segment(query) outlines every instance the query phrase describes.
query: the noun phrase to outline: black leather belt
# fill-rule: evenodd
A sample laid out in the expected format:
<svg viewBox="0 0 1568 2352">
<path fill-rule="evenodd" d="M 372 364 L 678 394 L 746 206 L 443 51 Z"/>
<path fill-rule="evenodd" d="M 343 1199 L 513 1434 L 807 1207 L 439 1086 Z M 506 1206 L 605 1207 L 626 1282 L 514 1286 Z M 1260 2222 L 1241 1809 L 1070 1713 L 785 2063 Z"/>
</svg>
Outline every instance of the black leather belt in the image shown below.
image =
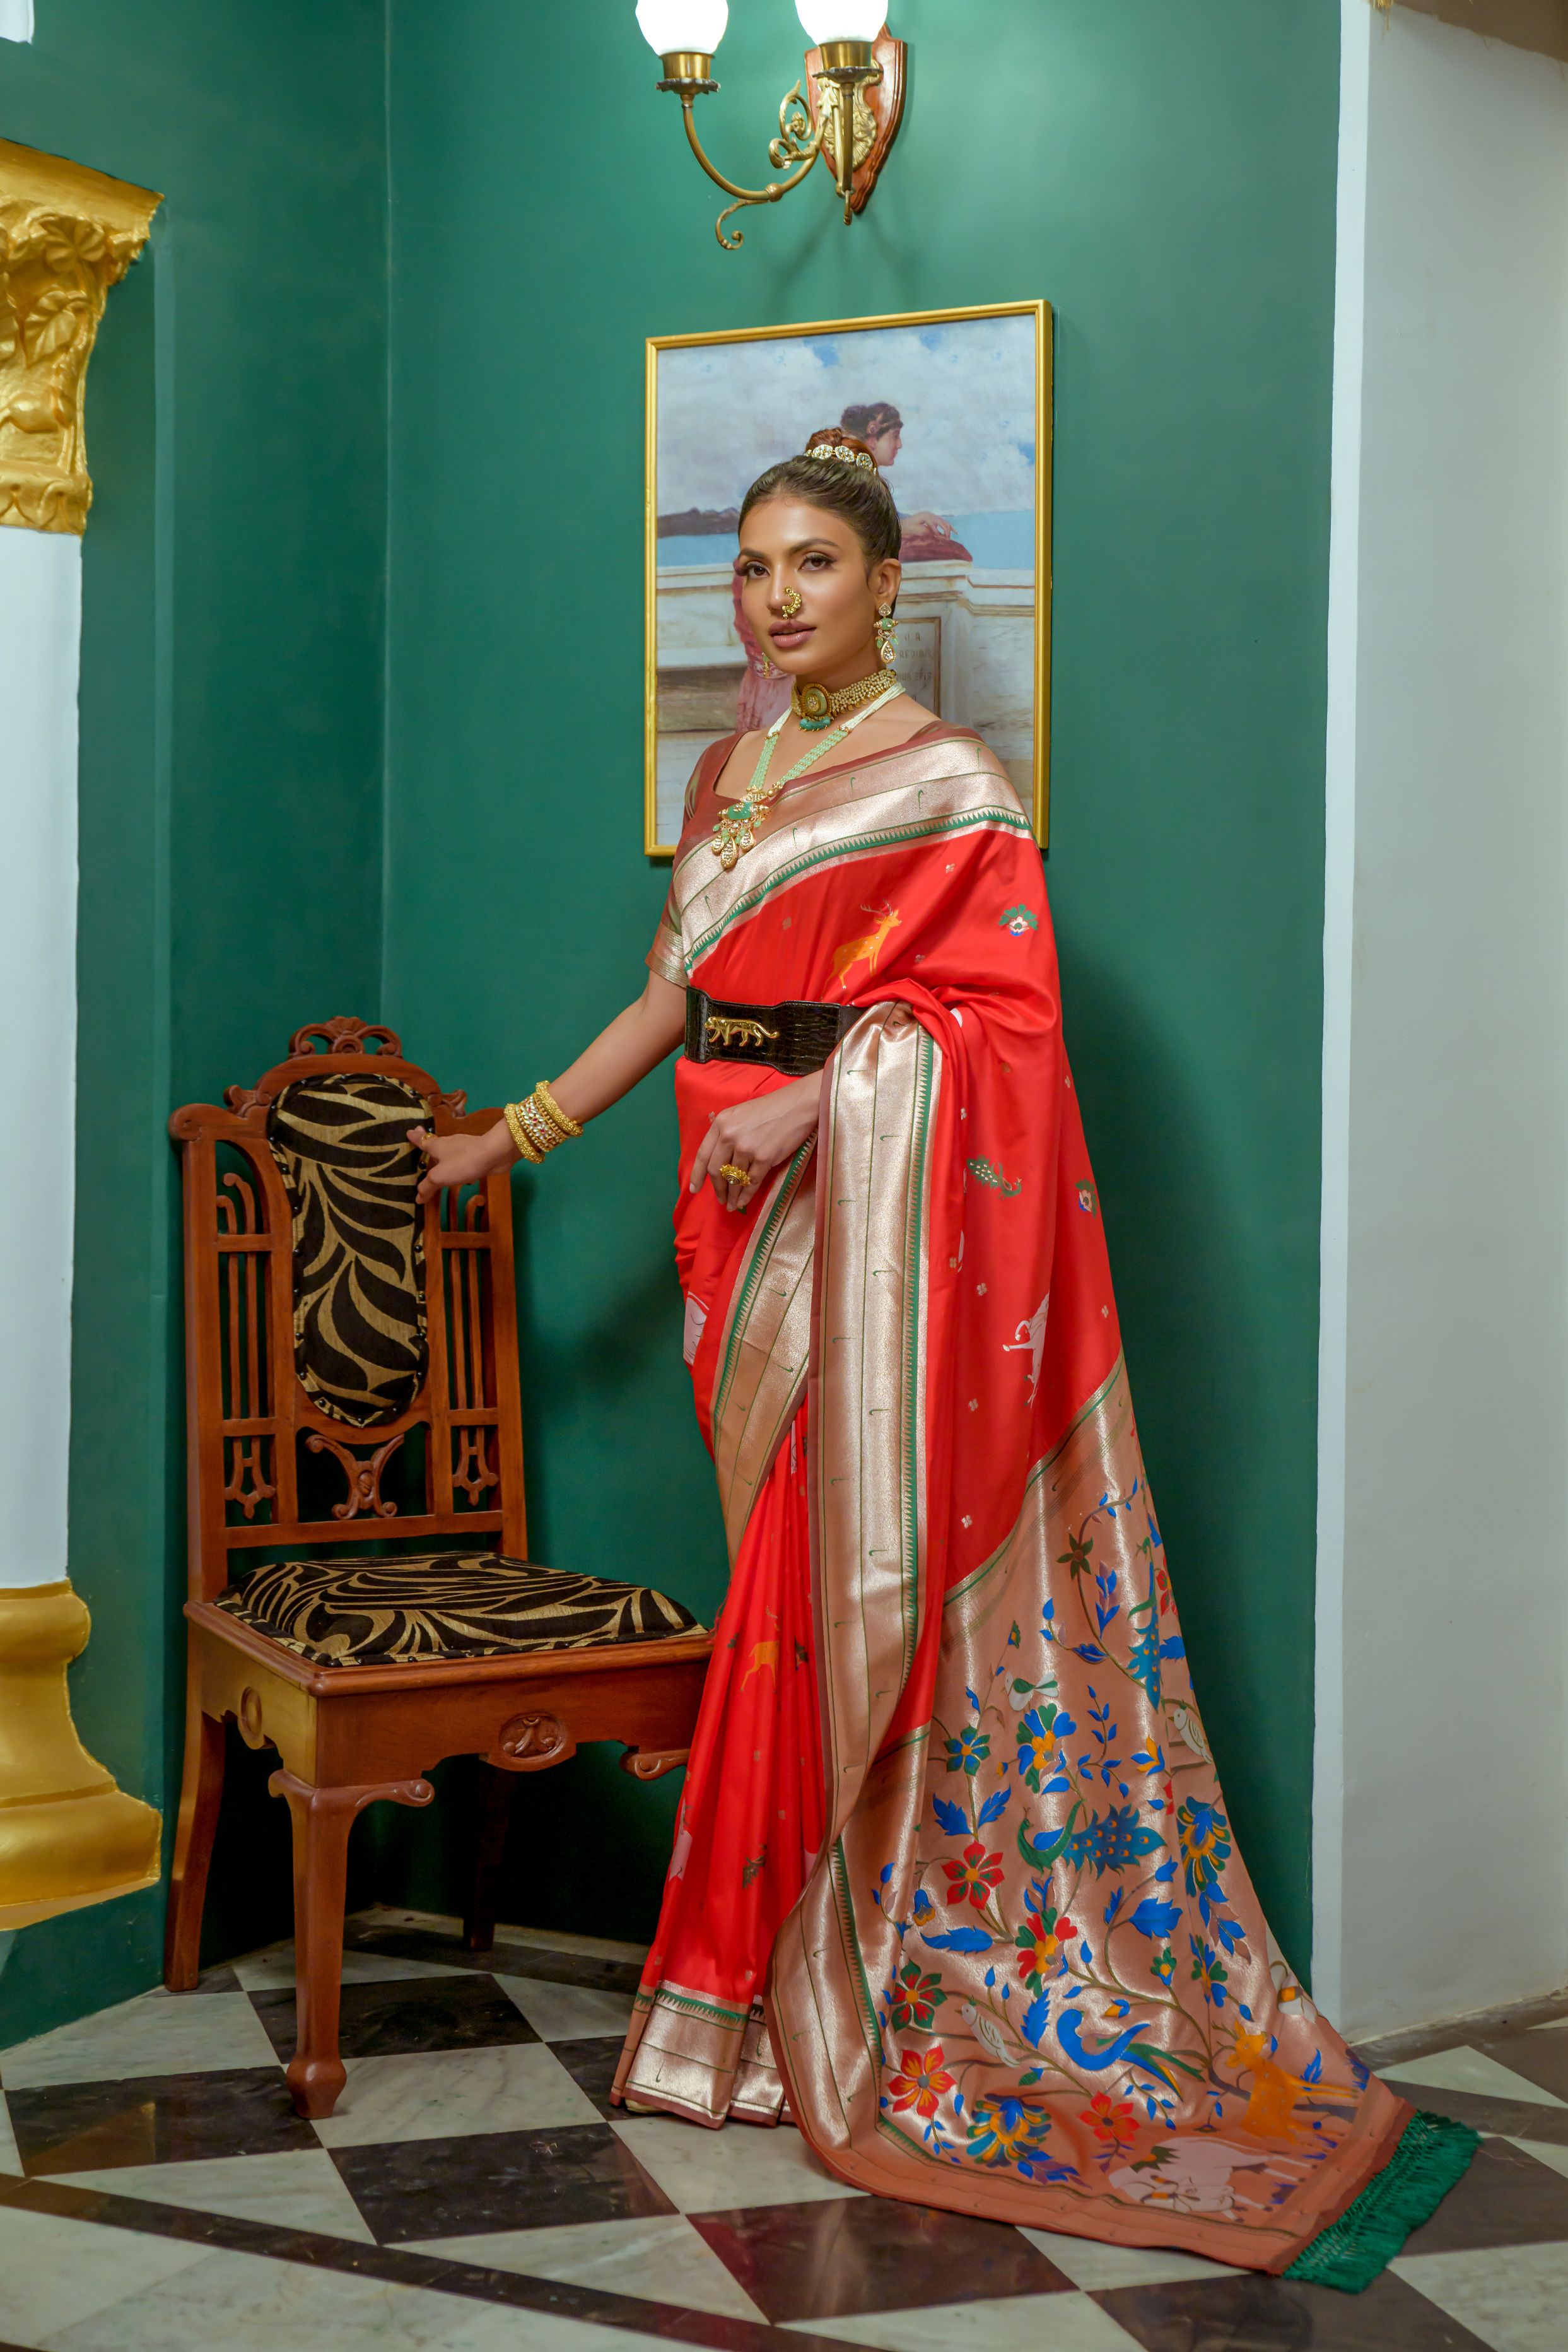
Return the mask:
<svg viewBox="0 0 1568 2352">
<path fill-rule="evenodd" d="M 720 1060 L 767 1065 L 787 1076 L 801 1077 L 821 1068 L 858 1015 L 858 1009 L 802 1000 L 761 1005 L 716 1000 L 699 989 L 687 990 L 685 1054 L 698 1063 Z"/>
</svg>

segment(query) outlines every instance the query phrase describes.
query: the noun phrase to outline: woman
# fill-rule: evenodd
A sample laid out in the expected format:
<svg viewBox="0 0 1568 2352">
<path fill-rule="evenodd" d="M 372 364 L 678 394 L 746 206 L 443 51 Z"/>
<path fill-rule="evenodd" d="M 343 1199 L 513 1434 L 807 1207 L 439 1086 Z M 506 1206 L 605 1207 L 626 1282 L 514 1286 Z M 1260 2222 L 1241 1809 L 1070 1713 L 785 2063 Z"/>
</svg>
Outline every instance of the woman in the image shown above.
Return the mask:
<svg viewBox="0 0 1568 2352">
<path fill-rule="evenodd" d="M 791 710 L 768 732 L 718 742 L 698 763 L 645 990 L 566 1071 L 481 1139 L 416 1136 L 432 1163 L 420 1195 L 556 1147 L 676 1047 L 682 1178 L 675 1238 L 698 1415 L 715 1458 L 733 1567 L 683 1796 L 662 1913 L 615 2087 L 628 2106 L 719 2123 L 795 2121 L 830 2170 L 858 2188 L 999 2219 L 1362 2286 L 1464 2168 L 1474 2135 L 1412 2112 L 1349 2055 L 1274 1948 L 1232 1839 L 1191 1685 L 1134 1430 L 1095 1191 L 1064 1052 L 1040 853 L 1005 772 L 979 739 L 914 705 L 889 664 L 900 574 L 898 519 L 866 444 L 835 427 L 760 478 L 741 509 L 737 572 L 750 628 L 793 685 Z"/>
<path fill-rule="evenodd" d="M 884 482 L 902 448 L 903 418 L 895 404 L 885 400 L 867 404 L 852 404 L 844 409 L 839 421 L 846 437 L 862 438 Z M 970 550 L 957 540 L 949 522 L 926 509 L 899 510 L 902 531 L 901 559 L 904 564 L 919 562 L 974 562 Z"/>
</svg>

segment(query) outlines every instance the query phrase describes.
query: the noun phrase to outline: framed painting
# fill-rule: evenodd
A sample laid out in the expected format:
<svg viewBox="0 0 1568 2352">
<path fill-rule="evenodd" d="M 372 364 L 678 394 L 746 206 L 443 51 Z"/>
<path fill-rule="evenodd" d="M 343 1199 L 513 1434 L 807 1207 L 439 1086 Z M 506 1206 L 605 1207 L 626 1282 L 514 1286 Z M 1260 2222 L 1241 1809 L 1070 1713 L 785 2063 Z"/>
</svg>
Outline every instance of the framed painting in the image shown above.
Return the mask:
<svg viewBox="0 0 1568 2352">
<path fill-rule="evenodd" d="M 1050 670 L 1051 308 L 1040 301 L 649 341 L 647 350 L 645 848 L 652 857 L 674 855 L 689 774 L 706 746 L 733 730 L 770 724 L 788 702 L 789 680 L 768 676 L 740 614 L 733 568 L 739 506 L 747 486 L 771 463 L 802 449 L 811 430 L 837 425 L 871 442 L 902 517 L 904 572 L 898 609 L 899 672 L 914 695 L 946 719 L 977 729 L 1007 767 L 1043 846 L 1048 837 Z"/>
</svg>

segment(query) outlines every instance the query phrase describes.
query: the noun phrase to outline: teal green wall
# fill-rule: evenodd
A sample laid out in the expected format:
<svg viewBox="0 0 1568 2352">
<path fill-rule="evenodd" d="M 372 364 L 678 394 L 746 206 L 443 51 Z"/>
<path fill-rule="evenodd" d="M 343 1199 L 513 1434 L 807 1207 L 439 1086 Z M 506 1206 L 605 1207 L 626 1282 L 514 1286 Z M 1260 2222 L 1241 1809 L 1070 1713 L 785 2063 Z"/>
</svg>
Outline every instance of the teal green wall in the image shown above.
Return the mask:
<svg viewBox="0 0 1568 2352">
<path fill-rule="evenodd" d="M 304 1017 L 378 1011 L 446 1081 L 494 1101 L 553 1068 L 635 989 L 665 877 L 640 854 L 643 337 L 1046 295 L 1058 316 L 1053 902 L 1061 941 L 1068 1031 L 1103 1191 L 1143 1433 L 1205 1703 L 1246 1853 L 1286 1946 L 1306 1958 L 1312 1693 L 1325 601 L 1337 58 L 1336 0 L 896 0 L 913 65 L 906 123 L 871 212 L 846 234 L 819 184 L 751 221 L 731 257 L 625 0 L 577 0 L 570 25 L 592 79 L 538 96 L 539 0 L 273 0 L 264 12 L 231 0 L 45 0 L 34 48 L 0 47 L 4 133 L 167 192 L 153 250 L 112 299 L 91 375 L 89 425 L 99 497 L 86 544 L 78 1240 L 71 1569 L 97 1624 L 72 1685 L 83 1734 L 128 1787 L 169 1807 L 177 1780 L 183 1531 L 175 1189 L 166 1111 L 261 1070 Z M 705 1609 L 723 1585 L 719 1525 L 682 1366 L 667 1223 L 674 1139 L 666 1081 L 657 1078 L 517 1193 L 533 1549 L 562 1564 L 652 1576 Z M 591 1754 L 523 1784 L 507 1911 L 528 1921 L 636 1935 L 654 1915 L 672 1785 L 640 1790 Z M 0 1980 L 0 2045 L 154 1981 L 162 1904 L 149 1895 L 26 1931 Z M 287 1920 L 286 1823 L 244 1754 L 220 1843 L 208 1951 L 243 1949 Z M 798 58 L 786 0 L 737 5 L 706 128 L 723 163 L 749 176 Z M 361 1832 L 363 1891 L 449 1905 L 461 1839 L 384 1807 Z"/>
<path fill-rule="evenodd" d="M 539 99 L 535 35 L 559 14 L 509 0 L 392 1 L 392 589 L 385 1011 L 420 1056 L 493 1101 L 554 1068 L 636 989 L 664 879 L 640 854 L 643 337 L 1046 296 L 1058 315 L 1053 900 L 1062 946 L 1067 1025 L 1103 1191 L 1142 1430 L 1205 1703 L 1246 1853 L 1281 1934 L 1301 1966 L 1308 1951 L 1326 566 L 1338 9 L 1319 0 L 896 0 L 894 27 L 913 42 L 910 108 L 872 209 L 846 233 L 820 184 L 747 222 L 743 253 L 720 253 L 710 226 L 720 199 L 697 175 L 625 0 L 576 0 L 570 37 L 593 76 Z M 654 1576 L 699 1606 L 721 1590 L 719 1525 L 682 1370 L 667 1227 L 674 1143 L 667 1080 L 656 1079 L 520 1192 L 528 1423 L 537 1552 L 563 1565 Z M 649 1926 L 656 1898 L 661 1801 L 588 1759 L 529 1787 L 509 1910 L 526 1919 L 627 1933 Z M 798 58 L 782 1 L 735 7 L 704 130 L 726 169 L 749 177 Z M 451 1899 L 428 1823 L 395 1830 L 409 1889 Z"/>
<path fill-rule="evenodd" d="M 381 0 L 271 0 L 264 9 L 202 0 L 41 0 L 36 45 L 0 44 L 0 126 L 5 135 L 166 193 L 152 248 L 110 300 L 89 377 L 89 440 L 98 494 L 84 550 L 78 1171 L 69 1570 L 96 1622 L 71 1690 L 83 1738 L 127 1788 L 172 1811 L 183 1685 L 183 1525 L 175 1167 L 163 1129 L 172 1106 L 260 1074 L 303 1017 L 374 1007 L 379 983 L 386 434 L 384 16 Z M 41 1925 L 18 1937 L 0 1984 L 0 2044 L 145 1988 L 161 1965 L 162 1896 L 149 1894 Z M 215 1940 L 251 1943 L 287 1919 L 286 1843 L 250 1769 L 225 1820 L 225 1856 L 214 1892 Z"/>
</svg>

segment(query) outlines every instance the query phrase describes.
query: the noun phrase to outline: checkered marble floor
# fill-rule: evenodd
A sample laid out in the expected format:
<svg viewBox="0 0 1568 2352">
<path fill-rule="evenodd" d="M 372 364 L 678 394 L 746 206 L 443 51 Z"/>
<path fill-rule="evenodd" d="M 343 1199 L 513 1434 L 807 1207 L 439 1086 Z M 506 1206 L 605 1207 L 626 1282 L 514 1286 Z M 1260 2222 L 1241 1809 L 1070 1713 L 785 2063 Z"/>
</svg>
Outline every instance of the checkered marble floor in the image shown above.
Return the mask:
<svg viewBox="0 0 1568 2352">
<path fill-rule="evenodd" d="M 341 2022 L 349 2084 L 336 2116 L 314 2126 L 295 2116 L 282 2076 L 295 2033 L 291 1951 L 284 1946 L 210 1973 L 192 1995 L 149 1994 L 0 2054 L 0 2352 L 275 2352 L 287 2344 L 319 2352 L 628 2352 L 680 2343 L 731 2352 L 807 2352 L 852 2345 L 901 2352 L 1562 2352 L 1568 2342 L 1568 1997 L 1364 2052 L 1418 2102 L 1475 2124 L 1486 2137 L 1471 2173 L 1375 2288 L 1354 2299 L 1166 2254 L 1122 2250 L 849 2193 L 818 2168 L 792 2127 L 707 2132 L 673 2120 L 613 2115 L 606 2099 L 640 1958 L 634 1948 L 504 1928 L 491 1955 L 465 1956 L 453 1922 L 383 1909 L 350 1922 Z"/>
</svg>

